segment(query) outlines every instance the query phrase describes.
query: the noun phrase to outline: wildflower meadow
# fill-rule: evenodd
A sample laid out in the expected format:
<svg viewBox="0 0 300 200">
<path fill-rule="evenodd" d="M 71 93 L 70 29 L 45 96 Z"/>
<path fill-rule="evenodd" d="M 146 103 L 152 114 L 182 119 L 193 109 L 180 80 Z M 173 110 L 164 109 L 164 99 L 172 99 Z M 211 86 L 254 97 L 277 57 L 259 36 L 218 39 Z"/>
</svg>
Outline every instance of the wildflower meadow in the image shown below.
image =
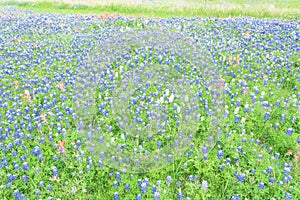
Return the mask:
<svg viewBox="0 0 300 200">
<path fill-rule="evenodd" d="M 139 200 L 212 199 L 221 200 L 300 199 L 300 19 L 272 18 L 259 18 L 247 16 L 209 17 L 154 17 L 128 16 L 113 14 L 61 14 L 5 7 L 0 8 L 0 199 L 44 199 Z"/>
</svg>

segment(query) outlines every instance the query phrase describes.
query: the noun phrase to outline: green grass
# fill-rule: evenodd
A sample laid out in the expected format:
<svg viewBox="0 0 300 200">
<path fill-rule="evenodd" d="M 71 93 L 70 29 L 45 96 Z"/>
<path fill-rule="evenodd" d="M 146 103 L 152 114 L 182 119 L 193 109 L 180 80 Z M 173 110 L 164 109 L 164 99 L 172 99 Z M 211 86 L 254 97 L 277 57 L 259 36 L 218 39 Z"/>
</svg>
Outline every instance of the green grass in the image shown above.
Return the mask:
<svg viewBox="0 0 300 200">
<path fill-rule="evenodd" d="M 76 4 L 58 3 L 47 1 L 28 2 L 24 1 L 11 1 L 1 2 L 2 6 L 13 6 L 22 9 L 32 10 L 38 12 L 47 12 L 63 14 L 104 14 L 102 13 L 125 15 L 150 17 L 154 18 L 159 17 L 159 18 L 180 17 L 214 17 L 223 18 L 231 16 L 233 17 L 246 16 L 250 16 L 260 18 L 275 18 L 298 19 L 299 17 L 300 3 L 293 0 L 287 3 L 281 2 L 276 2 L 271 4 L 271 1 L 265 1 L 257 3 L 251 3 L 251 1 L 226 1 L 222 3 L 219 1 L 207 1 L 205 5 L 203 0 L 190 0 L 180 6 L 175 4 L 174 6 L 149 4 L 140 4 L 112 3 L 108 3 L 100 5 Z M 193 4 L 188 2 L 194 2 Z"/>
<path fill-rule="evenodd" d="M 32 168 L 27 172 L 13 170 L 12 164 L 0 170 L 0 199 L 12 199 L 15 188 L 27 194 L 27 199 L 37 199 L 34 193 L 39 186 L 40 181 L 44 181 L 46 186 L 51 183 L 53 187 L 53 193 L 42 188 L 42 199 L 52 196 L 56 199 L 98 199 L 109 200 L 113 199 L 114 192 L 118 192 L 122 200 L 134 199 L 141 191 L 137 184 L 138 179 L 150 178 L 151 184 L 143 199 L 154 199 L 149 188 L 159 180 L 162 180 L 162 185 L 158 187 L 161 195 L 161 200 L 177 199 L 178 190 L 182 190 L 185 195 L 195 200 L 210 199 L 230 199 L 233 195 L 240 194 L 241 199 L 269 199 L 273 196 L 277 199 L 283 199 L 285 192 L 293 193 L 293 199 L 299 199 L 300 192 L 296 177 L 300 177 L 299 161 L 286 153 L 289 148 L 296 152 L 298 148 L 295 143 L 299 129 L 299 119 L 292 125 L 291 118 L 299 115 L 296 107 L 272 109 L 270 121 L 262 121 L 266 110 L 259 104 L 253 107 L 253 112 L 243 113 L 242 109 L 246 103 L 252 102 L 250 95 L 244 96 L 240 95 L 232 100 L 242 97 L 241 110 L 237 115 L 247 118 L 247 122 L 239 128 L 240 124 L 233 125 L 235 105 L 229 107 L 228 127 L 224 127 L 220 142 L 209 153 L 209 161 L 203 162 L 203 156 L 201 152 L 202 136 L 210 130 L 210 121 L 205 117 L 199 126 L 192 154 L 181 159 L 176 160 L 166 168 L 144 173 L 135 173 L 131 179 L 130 172 L 124 174 L 118 188 L 114 188 L 113 183 L 118 179 L 108 174 L 116 170 L 105 166 L 101 168 L 96 167 L 98 159 L 93 157 L 94 167 L 87 173 L 86 158 L 92 155 L 88 152 L 88 147 L 82 146 L 83 151 L 73 150 L 72 142 L 82 139 L 76 131 L 75 122 L 70 116 L 71 126 L 65 139 L 60 135 L 55 136 L 57 129 L 44 125 L 42 131 L 47 139 L 49 132 L 54 134 L 54 143 L 46 142 L 43 146 L 37 139 L 24 141 L 23 145 L 28 147 L 28 150 L 17 149 L 19 154 L 28 153 L 31 148 L 40 144 L 45 160 L 40 163 L 36 157 L 31 156 L 27 159 Z M 12 63 L 18 67 L 22 67 L 22 63 L 15 62 L 12 57 L 8 57 L 8 52 L 16 52 L 20 47 L 25 53 L 33 41 L 39 45 L 32 53 L 32 58 L 28 62 L 33 64 L 25 74 L 27 78 L 22 80 L 23 72 L 16 71 L 13 75 L 4 75 L 2 88 L 11 88 L 12 97 L 22 97 L 24 90 L 15 91 L 11 84 L 16 77 L 20 84 L 24 84 L 37 74 L 41 81 L 44 76 L 49 76 L 54 87 L 48 94 L 38 94 L 32 99 L 33 105 L 42 105 L 47 96 L 48 101 L 52 102 L 56 97 L 49 95 L 55 93 L 59 95 L 64 93 L 57 88 L 58 81 L 54 79 L 57 73 L 62 73 L 67 67 L 74 73 L 79 63 L 76 58 L 80 55 L 75 52 L 86 52 L 87 46 L 85 41 L 91 39 L 88 35 L 93 34 L 98 36 L 92 40 L 96 41 L 105 29 L 100 26 L 123 27 L 137 27 L 136 23 L 144 25 L 143 19 L 134 21 L 124 20 L 118 20 L 107 23 L 100 21 L 80 25 L 78 32 L 73 31 L 76 27 L 66 24 L 67 28 L 63 29 L 66 34 L 61 34 L 54 31 L 49 33 L 51 26 L 45 30 L 37 28 L 33 34 L 23 33 L 20 42 L 20 46 L 14 45 L 8 40 L 3 40 L 8 49 L 3 48 L 1 52 L 6 58 L 0 60 L 0 65 Z M 249 81 L 250 94 L 257 85 L 260 91 L 266 90 L 267 94 L 274 91 L 274 98 L 265 95 L 265 100 L 274 105 L 278 99 L 282 102 L 298 92 L 293 90 L 294 86 L 300 87 L 296 79 L 300 65 L 300 61 L 296 51 L 295 56 L 290 58 L 297 60 L 292 68 L 274 69 L 275 74 L 268 75 L 269 83 L 268 87 L 263 86 L 264 80 L 258 77 L 257 82 Z M 14 4 L 17 8 L 31 9 L 41 12 L 72 13 L 113 13 L 142 15 L 160 17 L 172 16 L 172 13 L 167 14 L 149 7 L 144 13 L 136 7 L 121 5 L 112 5 L 93 7 L 84 6 L 78 7 L 72 7 L 67 4 L 54 4 L 45 2 L 36 4 L 22 3 L 18 5 Z M 224 35 L 230 39 L 238 40 L 244 37 L 236 30 L 232 29 L 233 22 L 216 25 L 214 20 L 209 20 L 204 23 L 191 28 L 191 32 L 202 38 L 209 35 L 217 53 L 221 52 L 216 49 L 218 44 L 225 41 L 210 34 L 215 30 L 224 30 Z M 222 52 L 225 70 L 234 72 L 236 82 L 232 81 L 233 77 L 224 75 L 224 79 L 233 94 L 240 94 L 242 88 L 236 88 L 236 84 L 243 80 L 246 74 L 253 78 L 258 74 L 251 74 L 244 65 L 225 67 L 231 55 L 235 60 L 236 54 L 229 52 Z M 261 54 L 257 57 L 248 56 L 242 63 L 247 64 L 253 64 L 252 70 L 262 73 L 262 67 L 274 67 L 274 62 L 267 62 L 273 53 L 282 58 L 288 54 L 279 51 L 267 52 L 261 49 Z M 272 165 L 274 169 L 274 176 L 278 181 L 283 179 L 283 164 L 293 162 L 293 169 L 290 175 L 296 179 L 282 187 L 268 183 L 270 175 L 265 175 L 265 170 Z M 12 189 L 1 190 L 1 184 L 5 189 L 7 181 L 6 175 L 10 173 L 16 174 L 20 177 L 26 173 L 30 178 L 29 183 L 25 184 L 19 179 L 15 181 Z M 69 61 L 65 58 L 53 61 L 48 72 L 46 58 L 49 49 L 51 55 L 57 55 L 57 45 L 65 56 L 77 55 L 74 60 Z M 53 155 L 57 155 L 54 144 L 61 140 L 65 141 L 68 154 L 58 154 L 59 160 L 53 161 Z M 263 45 L 268 45 L 268 40 L 261 37 L 269 37 L 270 31 L 263 34 L 252 31 L 250 35 Z M 10 18 L 2 18 L 9 24 L 2 25 L 3 29 L 14 30 L 15 23 L 14 18 L 16 14 L 12 13 Z M 59 181 L 50 182 L 51 168 L 54 164 L 60 171 Z M 293 35 L 286 33 L 279 34 L 275 32 L 275 36 L 281 36 L 282 45 L 289 44 L 283 39 Z M 268 149 L 254 143 L 258 139 L 269 147 L 273 147 L 273 152 L 269 154 Z M 67 85 L 68 99 L 65 103 L 68 107 L 72 107 L 71 93 L 69 94 L 71 87 Z M 295 131 L 292 137 L 285 137 L 285 131 L 290 127 L 294 127 Z M 245 183 L 238 182 L 234 173 L 245 174 Z M 201 183 L 204 179 L 209 182 L 209 189 L 205 193 L 201 187 Z M 0 152 L 0 158 L 7 157 L 13 161 L 17 160 L 9 153 Z M 281 90 L 276 88 L 276 84 L 283 77 L 291 77 L 283 82 Z M 261 181 L 266 183 L 266 190 L 260 191 L 257 186 Z M 288 115 L 285 124 L 279 121 L 282 113 Z M 49 123 L 58 123 L 57 119 L 47 114 Z M 67 117 L 66 111 L 62 110 L 63 104 L 59 97 L 57 105 Z M 172 176 L 173 182 L 169 185 L 165 183 L 166 176 Z M 224 155 L 222 159 L 217 158 L 217 154 L 220 149 L 224 150 Z M 273 156 L 275 152 L 279 152 L 283 158 L 274 160 Z M 34 65 L 34 61 L 41 56 L 43 57 L 40 65 Z M 124 190 L 125 183 L 129 183 L 131 187 L 130 193 Z M 17 38 L 20 32 L 8 34 L 9 38 Z M 280 127 L 276 131 L 271 124 L 280 122 Z M 21 111 L 29 104 L 23 98 Z M 86 152 L 81 161 L 77 161 L 77 155 Z M 66 23 L 58 17 L 55 27 L 59 28 L 60 22 Z M 189 177 L 196 175 L 200 178 L 195 181 L 190 181 Z M 6 116 L 7 109 L 0 109 L 0 115 Z M 34 131 L 32 136 L 41 137 L 41 132 Z M 25 20 L 30 30 L 33 20 Z M 71 193 L 73 186 L 77 187 L 77 194 Z M 34 173 L 34 167 L 41 169 L 39 174 Z M 78 36 L 85 35 L 85 40 L 77 40 Z M 185 13 L 182 9 L 183 16 L 194 16 L 190 13 Z M 14 138 L 9 138 L 4 144 L 13 142 Z M 225 164 L 225 158 L 230 158 L 232 162 Z M 251 169 L 256 169 L 256 175 L 249 173 Z M 243 148 L 243 153 L 236 151 L 239 146 Z M 227 97 L 226 105 L 230 105 L 230 97 Z M 14 107 L 13 102 L 9 102 L 9 109 Z M 262 64 L 257 64 L 257 59 L 262 59 Z M 181 181 L 181 187 L 176 186 L 177 181 Z M 42 25 L 47 26 L 47 21 L 42 21 Z M 67 122 L 62 122 L 63 127 L 67 127 Z M 238 50 L 245 52 L 246 46 Z M 37 88 L 39 84 L 33 84 L 33 89 Z M 173 10 L 174 16 L 181 16 Z M 259 155 L 263 155 L 263 159 L 257 159 Z M 240 159 L 237 163 L 233 163 L 236 158 Z M 215 56 L 221 62 L 222 57 Z M 248 142 L 242 142 L 242 136 Z M 220 165 L 224 165 L 224 169 L 219 169 Z M 251 47 L 251 54 L 256 51 Z M 205 116 L 203 109 L 200 115 Z M 22 62 L 21 54 L 17 54 Z M 112 121 L 113 116 L 106 119 Z M 264 95 L 258 94 L 257 99 Z M 112 64 L 117 69 L 117 63 Z M 29 134 L 25 129 L 24 135 Z M 209 100 L 210 96 L 203 96 Z M 118 63 L 124 65 L 129 68 L 125 63 Z M 9 122 L 4 119 L 5 124 Z M 47 41 L 51 42 L 48 46 Z"/>
</svg>

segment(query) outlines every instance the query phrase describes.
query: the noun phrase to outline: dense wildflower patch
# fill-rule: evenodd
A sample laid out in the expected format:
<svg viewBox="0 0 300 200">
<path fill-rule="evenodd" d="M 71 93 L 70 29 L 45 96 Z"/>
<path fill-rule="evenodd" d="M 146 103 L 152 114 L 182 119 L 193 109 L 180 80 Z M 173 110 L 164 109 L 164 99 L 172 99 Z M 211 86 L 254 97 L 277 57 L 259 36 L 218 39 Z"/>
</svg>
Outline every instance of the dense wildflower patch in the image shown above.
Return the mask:
<svg viewBox="0 0 300 200">
<path fill-rule="evenodd" d="M 181 199 L 199 199 L 203 198 L 224 199 L 300 199 L 299 165 L 300 143 L 300 69 L 299 62 L 300 42 L 299 21 L 271 19 L 239 18 L 231 19 L 204 18 L 135 19 L 118 16 L 103 19 L 96 15 L 73 15 L 37 14 L 32 12 L 15 10 L 6 10 L 0 14 L 0 173 L 0 199 Z M 168 164 L 163 169 L 140 173 L 131 173 L 129 169 L 118 170 L 106 164 L 105 155 L 95 155 L 79 133 L 78 112 L 73 105 L 76 94 L 76 82 L 87 65 L 89 57 L 99 54 L 103 46 L 108 65 L 103 80 L 97 89 L 98 93 L 105 100 L 96 102 L 95 114 L 98 124 L 94 131 L 113 135 L 122 139 L 128 137 L 130 129 L 123 129 L 112 122 L 112 110 L 108 105 L 110 85 L 110 80 L 137 69 L 150 62 L 172 67 L 182 72 L 195 87 L 198 117 L 194 115 L 199 121 L 193 128 L 195 134 L 188 146 L 178 159 L 166 156 Z M 209 91 L 209 84 L 201 79 L 209 70 L 196 70 L 203 66 L 198 63 L 188 64 L 181 60 L 182 50 L 174 48 L 168 53 L 168 41 L 160 41 L 160 48 L 153 51 L 145 48 L 133 47 L 134 51 L 120 55 L 111 45 L 104 45 L 104 41 L 112 41 L 116 35 L 126 31 L 145 30 L 150 27 L 177 31 L 190 39 L 192 45 L 199 46 L 209 58 L 207 69 L 215 69 L 219 76 L 214 76 L 225 95 L 225 101 L 218 118 L 223 120 L 217 130 L 218 138 L 214 141 L 215 145 L 208 149 L 203 146 L 203 140 L 213 125 L 210 116 L 214 114 L 213 96 Z M 175 116 L 169 124 L 171 128 L 162 129 L 162 134 L 158 136 L 147 135 L 147 141 L 141 141 L 137 144 L 123 142 L 116 139 L 117 147 L 137 150 L 155 151 L 163 147 L 172 135 L 173 131 L 180 126 L 176 117 L 177 107 L 172 104 L 170 116 Z M 148 105 L 142 94 L 131 99 L 135 108 L 140 109 L 138 105 Z M 148 118 L 146 112 L 132 118 L 138 123 Z M 174 102 L 169 92 L 167 102 Z M 153 145 L 146 146 L 151 141 Z"/>
</svg>

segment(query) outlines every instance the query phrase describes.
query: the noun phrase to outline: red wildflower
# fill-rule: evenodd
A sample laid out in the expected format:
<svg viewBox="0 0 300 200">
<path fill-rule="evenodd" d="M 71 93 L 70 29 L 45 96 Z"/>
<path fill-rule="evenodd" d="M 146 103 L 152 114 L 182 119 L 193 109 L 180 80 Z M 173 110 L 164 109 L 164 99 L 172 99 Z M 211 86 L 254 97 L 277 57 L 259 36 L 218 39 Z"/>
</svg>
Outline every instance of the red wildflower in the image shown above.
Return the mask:
<svg viewBox="0 0 300 200">
<path fill-rule="evenodd" d="M 30 94 L 28 90 L 25 90 L 24 96 L 25 100 L 30 101 L 31 99 Z"/>
<path fill-rule="evenodd" d="M 251 31 L 249 30 L 244 33 L 244 34 L 248 36 L 250 35 Z"/>
<path fill-rule="evenodd" d="M 19 81 L 15 80 L 12 82 L 15 84 L 15 88 L 18 89 L 19 85 L 18 86 L 18 82 Z"/>
<path fill-rule="evenodd" d="M 64 92 L 65 91 L 64 84 L 65 83 L 61 82 L 59 83 L 58 84 L 58 88 Z"/>
<path fill-rule="evenodd" d="M 50 179 L 51 182 L 55 181 L 59 182 L 60 181 L 59 177 L 53 175 Z"/>
<path fill-rule="evenodd" d="M 244 88 L 243 91 L 243 96 L 246 96 L 248 91 L 246 91 L 248 90 Z"/>
<path fill-rule="evenodd" d="M 61 154 L 64 154 L 66 153 L 65 145 L 65 142 L 63 141 L 59 141 L 58 143 L 59 149 L 58 149 L 55 151 L 59 154 L 63 153 Z"/>
<path fill-rule="evenodd" d="M 42 119 L 45 123 L 48 123 L 46 116 L 46 115 L 47 114 L 43 113 L 40 115 Z"/>
</svg>

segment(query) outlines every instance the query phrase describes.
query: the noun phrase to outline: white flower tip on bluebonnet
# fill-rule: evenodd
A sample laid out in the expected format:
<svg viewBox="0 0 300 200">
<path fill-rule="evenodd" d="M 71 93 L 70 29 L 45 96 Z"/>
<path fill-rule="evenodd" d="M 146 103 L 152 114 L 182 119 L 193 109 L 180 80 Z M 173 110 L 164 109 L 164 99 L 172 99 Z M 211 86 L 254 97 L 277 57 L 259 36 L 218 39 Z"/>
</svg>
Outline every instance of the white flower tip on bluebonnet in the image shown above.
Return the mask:
<svg viewBox="0 0 300 200">
<path fill-rule="evenodd" d="M 202 182 L 202 189 L 205 191 L 209 190 L 208 189 L 208 182 L 204 180 Z"/>
<path fill-rule="evenodd" d="M 185 98 L 185 102 L 188 102 L 189 100 L 188 94 L 187 96 L 186 94 L 184 100 Z"/>
<path fill-rule="evenodd" d="M 165 90 L 166 96 L 169 96 L 169 89 L 167 89 Z"/>
<path fill-rule="evenodd" d="M 173 102 L 175 97 L 173 93 L 170 95 L 169 102 Z"/>
<path fill-rule="evenodd" d="M 241 107 L 236 107 L 234 111 L 234 114 L 237 115 L 239 111 L 239 108 Z"/>
<path fill-rule="evenodd" d="M 247 118 L 242 117 L 241 122 L 243 125 L 245 123 L 246 119 Z"/>
<path fill-rule="evenodd" d="M 164 98 L 162 97 L 161 96 L 159 101 L 161 105 L 162 104 L 164 103 Z"/>
<path fill-rule="evenodd" d="M 125 140 L 125 135 L 123 134 L 121 134 L 121 139 L 124 140 Z"/>
</svg>

